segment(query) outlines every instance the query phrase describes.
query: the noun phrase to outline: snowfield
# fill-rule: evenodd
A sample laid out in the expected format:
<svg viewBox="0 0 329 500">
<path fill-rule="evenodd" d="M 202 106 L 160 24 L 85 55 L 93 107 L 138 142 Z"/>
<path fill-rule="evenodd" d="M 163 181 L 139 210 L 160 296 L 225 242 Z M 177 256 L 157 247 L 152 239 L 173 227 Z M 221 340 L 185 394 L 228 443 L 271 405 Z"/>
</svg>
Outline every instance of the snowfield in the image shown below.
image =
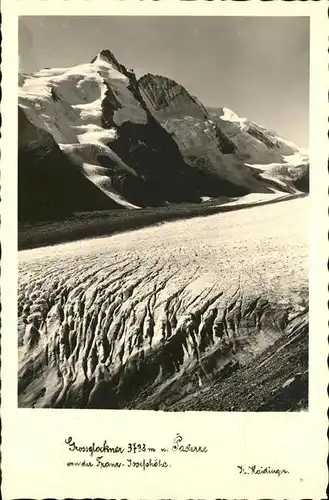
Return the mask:
<svg viewBox="0 0 329 500">
<path fill-rule="evenodd" d="M 284 334 L 293 320 L 307 313 L 308 297 L 307 234 L 308 198 L 300 198 L 279 203 L 175 222 L 112 236 L 23 251 L 19 252 L 19 407 L 135 408 L 166 409 L 183 395 L 182 388 L 189 393 L 207 385 L 219 374 L 245 366 Z"/>
</svg>

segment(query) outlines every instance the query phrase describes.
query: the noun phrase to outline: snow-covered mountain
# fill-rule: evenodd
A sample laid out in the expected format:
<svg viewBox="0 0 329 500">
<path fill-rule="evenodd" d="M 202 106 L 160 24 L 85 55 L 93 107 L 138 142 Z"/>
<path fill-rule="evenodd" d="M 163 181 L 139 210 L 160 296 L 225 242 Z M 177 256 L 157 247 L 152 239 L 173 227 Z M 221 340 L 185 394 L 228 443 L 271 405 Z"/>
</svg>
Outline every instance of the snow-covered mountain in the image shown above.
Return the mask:
<svg viewBox="0 0 329 500">
<path fill-rule="evenodd" d="M 118 207 L 134 209 L 144 206 L 155 206 L 173 202 L 200 202 L 203 196 L 238 195 L 253 192 L 270 192 L 274 189 L 295 190 L 288 173 L 277 168 L 264 174 L 262 169 L 253 165 L 276 162 L 288 168 L 283 155 L 299 155 L 299 149 L 255 124 L 251 126 L 226 111 L 222 113 L 210 112 L 181 86 L 164 77 L 147 75 L 138 82 L 133 71 L 129 71 L 117 61 L 111 51 L 103 50 L 89 63 L 69 68 L 43 69 L 31 75 L 21 74 L 19 80 L 19 213 L 22 218 L 55 216 L 76 211 Z"/>
<path fill-rule="evenodd" d="M 308 186 L 308 153 L 275 133 L 245 118 L 241 118 L 233 111 L 227 108 L 205 108 L 196 97 L 192 96 L 179 84 L 163 76 L 147 74 L 141 78 L 139 82 L 143 90 L 142 94 L 153 113 L 161 122 L 168 132 L 172 134 L 179 146 L 182 153 L 186 160 L 193 164 L 202 162 L 203 168 L 217 171 L 222 178 L 228 178 L 237 184 L 241 183 L 252 190 L 259 191 L 260 187 L 256 182 L 248 167 L 259 172 L 257 181 L 267 181 L 275 189 L 286 191 L 302 190 L 307 192 Z"/>
<path fill-rule="evenodd" d="M 191 182 L 190 168 L 185 163 L 174 140 L 150 113 L 141 97 L 135 75 L 121 66 L 110 51 L 103 51 L 90 63 L 68 68 L 44 69 L 36 73 L 22 76 L 19 97 L 19 137 L 19 172 L 30 168 L 32 176 L 38 170 L 47 169 L 47 157 L 40 163 L 40 154 L 35 157 L 34 150 L 41 145 L 38 140 L 30 140 L 30 136 L 50 134 L 55 144 L 65 156 L 72 170 L 98 190 L 102 199 L 106 196 L 108 208 L 117 207 L 137 208 L 141 206 L 162 204 L 166 201 L 199 201 L 197 181 Z M 34 189 L 22 181 L 20 190 L 24 199 L 34 198 Z M 58 174 L 61 183 L 66 183 L 66 176 L 59 167 Z M 72 205 L 73 210 L 84 209 L 85 202 Z"/>
<path fill-rule="evenodd" d="M 279 185 L 282 184 L 282 188 L 286 187 L 303 191 L 308 191 L 309 187 L 309 158 L 307 150 L 299 148 L 292 142 L 246 118 L 242 118 L 228 108 L 209 108 L 209 111 L 216 124 L 235 145 L 240 157 L 249 165 L 260 170 L 262 178 L 276 181 Z"/>
</svg>

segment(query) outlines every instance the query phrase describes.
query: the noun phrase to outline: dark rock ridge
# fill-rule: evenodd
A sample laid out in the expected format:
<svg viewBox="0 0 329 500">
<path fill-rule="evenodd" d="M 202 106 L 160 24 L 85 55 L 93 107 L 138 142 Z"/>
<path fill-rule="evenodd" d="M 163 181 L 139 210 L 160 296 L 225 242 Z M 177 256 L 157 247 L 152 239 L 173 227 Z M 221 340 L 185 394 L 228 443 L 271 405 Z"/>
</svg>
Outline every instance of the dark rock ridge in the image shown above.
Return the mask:
<svg viewBox="0 0 329 500">
<path fill-rule="evenodd" d="M 165 201 L 181 202 L 186 201 L 200 201 L 199 196 L 201 187 L 197 184 L 198 179 L 184 161 L 174 140 L 153 116 L 144 101 L 135 75 L 133 71 L 129 71 L 121 64 L 117 60 L 110 50 L 102 50 L 100 56 L 104 57 L 129 79 L 128 89 L 146 113 L 147 119 L 146 124 L 137 124 L 127 120 L 120 127 L 120 136 L 111 143 L 111 148 L 123 161 L 134 169 L 144 184 L 144 195 L 135 200 L 141 206 L 164 204 Z M 114 124 L 114 111 L 120 109 L 121 105 L 112 90 L 111 85 L 107 83 L 107 90 L 102 105 L 102 124 L 104 128 L 111 128 Z M 133 200 L 134 191 L 128 199 Z"/>
<path fill-rule="evenodd" d="M 153 75 L 148 73 L 139 80 L 140 85 L 143 90 L 143 94 L 150 107 L 159 119 L 165 121 L 165 117 L 170 118 L 176 117 L 181 118 L 187 116 L 204 121 L 210 120 L 210 116 L 207 110 L 197 98 L 190 95 L 183 86 L 168 78 L 158 75 Z M 214 131 L 218 147 L 223 154 L 230 154 L 236 152 L 237 148 L 234 144 L 217 126 Z"/>
</svg>

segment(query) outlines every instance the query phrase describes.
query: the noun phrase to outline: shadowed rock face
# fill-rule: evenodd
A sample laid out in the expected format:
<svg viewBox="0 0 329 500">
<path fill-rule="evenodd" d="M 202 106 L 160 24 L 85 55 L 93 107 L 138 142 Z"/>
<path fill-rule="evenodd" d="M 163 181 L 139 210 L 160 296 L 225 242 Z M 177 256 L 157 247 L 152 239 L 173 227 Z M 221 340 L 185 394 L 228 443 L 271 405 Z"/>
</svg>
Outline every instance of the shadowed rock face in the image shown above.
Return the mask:
<svg viewBox="0 0 329 500">
<path fill-rule="evenodd" d="M 22 109 L 18 108 L 18 121 L 19 125 L 18 138 L 18 212 L 20 221 L 28 220 L 51 219 L 61 218 L 70 214 L 77 210 L 95 210 L 115 208 L 120 207 L 92 184 L 59 148 L 51 134 L 40 128 L 34 126 L 26 117 Z"/>
<path fill-rule="evenodd" d="M 307 202 L 305 198 L 210 217 L 177 222 L 104 239 L 20 252 L 19 315 L 19 407 L 92 408 L 128 408 L 173 410 L 208 409 L 222 410 L 301 409 L 307 406 L 307 345 L 308 317 L 306 229 L 304 225 Z M 289 395 L 289 390 L 294 393 L 294 400 Z"/>
<path fill-rule="evenodd" d="M 307 165 L 303 168 L 301 168 L 299 175 L 297 175 L 294 181 L 296 188 L 302 192 L 308 193 L 309 191 L 310 184 L 309 177 L 309 165 Z"/>
<path fill-rule="evenodd" d="M 187 116 L 194 119 L 197 124 L 208 122 L 211 118 L 207 110 L 198 99 L 190 95 L 183 86 L 168 78 L 157 75 L 147 74 L 138 81 L 146 101 L 150 108 L 160 121 L 165 123 L 169 128 L 169 124 L 166 119 L 173 118 L 183 118 Z M 220 129 L 216 127 L 212 127 L 216 144 L 222 154 L 227 154 L 234 153 L 236 148 L 232 141 L 230 141 Z"/>
<path fill-rule="evenodd" d="M 100 53 L 111 62 L 129 79 L 128 89 L 145 112 L 147 119 L 142 125 L 128 120 L 121 125 L 119 137 L 111 143 L 111 148 L 126 164 L 131 165 L 146 184 L 148 195 L 153 194 L 153 203 L 159 204 L 165 201 L 200 201 L 199 196 L 204 186 L 197 184 L 198 178 L 184 161 L 175 142 L 170 135 L 159 123 L 150 112 L 144 101 L 135 75 L 132 71 L 128 71 L 123 65 L 119 64 L 111 52 L 107 50 Z M 115 98 L 109 85 L 102 103 L 102 121 L 104 128 L 111 128 L 114 124 L 114 111 L 120 109 L 120 104 Z M 146 194 L 140 204 L 149 205 Z"/>
</svg>

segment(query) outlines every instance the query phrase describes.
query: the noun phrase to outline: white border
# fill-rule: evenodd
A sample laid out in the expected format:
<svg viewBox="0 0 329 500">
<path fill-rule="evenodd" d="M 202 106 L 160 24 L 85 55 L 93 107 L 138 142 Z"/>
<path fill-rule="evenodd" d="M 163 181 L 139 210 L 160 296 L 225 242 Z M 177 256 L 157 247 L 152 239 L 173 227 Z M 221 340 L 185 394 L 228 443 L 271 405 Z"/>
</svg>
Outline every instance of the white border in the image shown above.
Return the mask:
<svg viewBox="0 0 329 500">
<path fill-rule="evenodd" d="M 324 498 L 327 475 L 325 462 L 327 453 L 326 426 L 327 278 L 326 274 L 327 248 L 327 118 L 328 114 L 327 93 L 328 87 L 327 58 L 327 4 L 324 0 L 319 2 L 284 2 L 279 0 L 263 3 L 258 0 L 243 2 L 161 0 L 157 2 L 132 0 L 56 0 L 2 0 L 3 65 L 3 97 L 2 110 L 3 122 L 1 146 L 2 219 L 1 234 L 3 252 L 2 261 L 2 419 L 3 423 L 2 464 L 3 474 L 2 495 L 7 500 L 14 498 L 82 498 L 86 497 L 144 499 L 171 498 L 246 498 L 250 499 L 267 498 Z M 16 287 L 17 277 L 17 175 L 16 171 L 17 117 L 17 19 L 17 15 L 144 15 L 311 16 L 311 30 L 310 152 L 311 158 L 310 267 L 310 411 L 303 413 L 177 413 L 87 410 L 43 410 L 17 409 Z M 154 446 L 170 444 L 176 432 L 181 432 L 187 440 L 206 444 L 210 451 L 205 457 L 171 456 L 171 469 L 139 471 L 70 469 L 65 467 L 67 455 L 63 440 L 71 434 L 81 442 L 106 439 L 117 442 L 143 440 Z M 268 476 L 238 476 L 236 466 L 241 463 L 255 463 L 288 468 L 292 474 L 279 478 Z"/>
</svg>

